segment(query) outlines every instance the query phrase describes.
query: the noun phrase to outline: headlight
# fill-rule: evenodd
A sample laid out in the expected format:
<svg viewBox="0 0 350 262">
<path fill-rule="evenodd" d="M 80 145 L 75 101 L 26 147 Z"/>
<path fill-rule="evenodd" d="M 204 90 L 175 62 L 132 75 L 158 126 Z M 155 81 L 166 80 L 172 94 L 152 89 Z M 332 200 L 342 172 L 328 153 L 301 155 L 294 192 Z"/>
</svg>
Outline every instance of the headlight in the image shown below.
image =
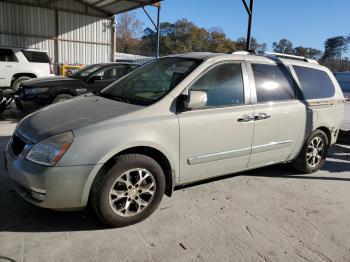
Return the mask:
<svg viewBox="0 0 350 262">
<path fill-rule="evenodd" d="M 48 166 L 54 166 L 67 150 L 73 141 L 74 137 L 73 133 L 70 131 L 69 131 L 50 137 L 34 145 L 27 155 L 26 158 L 31 161 L 37 163 Z"/>
<path fill-rule="evenodd" d="M 36 88 L 25 88 L 24 90 L 25 94 L 30 95 L 42 93 L 46 92 L 49 88 L 47 87 L 38 87 Z"/>
</svg>

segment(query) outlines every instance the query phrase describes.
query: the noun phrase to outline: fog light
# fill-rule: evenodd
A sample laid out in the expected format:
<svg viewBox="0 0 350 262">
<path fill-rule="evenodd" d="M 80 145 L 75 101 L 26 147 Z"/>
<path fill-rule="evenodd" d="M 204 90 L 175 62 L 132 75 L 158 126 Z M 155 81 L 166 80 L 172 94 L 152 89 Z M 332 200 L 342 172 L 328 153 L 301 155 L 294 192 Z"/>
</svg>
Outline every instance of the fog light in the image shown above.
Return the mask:
<svg viewBox="0 0 350 262">
<path fill-rule="evenodd" d="M 39 201 L 44 201 L 46 196 L 46 195 L 45 191 L 38 190 L 31 188 L 31 196 L 35 199 Z M 40 191 L 42 192 L 37 192 Z"/>
</svg>

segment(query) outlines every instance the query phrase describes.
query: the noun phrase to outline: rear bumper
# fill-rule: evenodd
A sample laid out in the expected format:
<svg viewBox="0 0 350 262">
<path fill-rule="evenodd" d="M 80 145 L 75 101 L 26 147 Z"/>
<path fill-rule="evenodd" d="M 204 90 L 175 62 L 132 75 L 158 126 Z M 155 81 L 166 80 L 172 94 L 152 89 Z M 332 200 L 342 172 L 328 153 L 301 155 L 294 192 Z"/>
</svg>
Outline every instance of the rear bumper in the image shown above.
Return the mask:
<svg viewBox="0 0 350 262">
<path fill-rule="evenodd" d="M 20 196 L 32 204 L 45 208 L 56 209 L 72 209 L 83 208 L 87 202 L 87 197 L 84 191 L 88 179 L 92 171 L 97 166 L 93 165 L 61 167 L 48 167 L 33 163 L 23 158 L 15 159 L 10 152 L 6 148 L 5 159 L 5 166 L 9 177 L 12 182 L 13 186 Z"/>
</svg>

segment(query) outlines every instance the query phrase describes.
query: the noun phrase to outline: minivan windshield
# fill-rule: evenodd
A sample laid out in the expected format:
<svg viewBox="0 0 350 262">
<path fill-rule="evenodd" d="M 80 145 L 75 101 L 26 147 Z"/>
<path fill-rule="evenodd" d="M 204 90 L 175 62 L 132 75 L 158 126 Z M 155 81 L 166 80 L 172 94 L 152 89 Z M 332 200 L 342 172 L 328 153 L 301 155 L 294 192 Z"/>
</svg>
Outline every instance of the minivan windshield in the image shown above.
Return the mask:
<svg viewBox="0 0 350 262">
<path fill-rule="evenodd" d="M 113 83 L 101 91 L 98 95 L 111 99 L 137 105 L 146 106 L 150 105 L 159 100 L 169 92 L 181 81 L 201 63 L 201 60 L 196 59 L 171 57 L 173 58 L 163 58 L 149 62 L 117 81 Z"/>
<path fill-rule="evenodd" d="M 95 64 L 86 67 L 82 69 L 77 71 L 70 76 L 71 78 L 78 79 L 83 79 L 100 69 L 105 65 L 102 64 Z"/>
</svg>

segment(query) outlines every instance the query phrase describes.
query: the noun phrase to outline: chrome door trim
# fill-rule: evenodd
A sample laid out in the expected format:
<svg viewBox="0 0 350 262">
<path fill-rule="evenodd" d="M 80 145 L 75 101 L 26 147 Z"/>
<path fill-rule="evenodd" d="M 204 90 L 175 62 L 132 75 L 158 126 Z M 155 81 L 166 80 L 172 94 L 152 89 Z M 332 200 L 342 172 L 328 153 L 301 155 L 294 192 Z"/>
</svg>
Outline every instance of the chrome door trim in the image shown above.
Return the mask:
<svg viewBox="0 0 350 262">
<path fill-rule="evenodd" d="M 252 149 L 248 148 L 246 148 L 235 150 L 226 151 L 203 155 L 190 157 L 187 161 L 189 165 L 193 165 L 205 163 L 215 161 L 228 159 L 233 158 L 249 155 L 251 152 L 252 154 L 257 153 L 278 149 L 290 146 L 294 141 L 295 140 L 286 140 L 288 141 L 273 142 L 266 144 L 252 147 Z"/>
<path fill-rule="evenodd" d="M 269 151 L 286 147 L 290 146 L 294 141 L 295 140 L 285 140 L 287 141 L 273 142 L 267 144 L 261 145 L 260 145 L 252 147 L 252 154 L 259 153 L 267 151 Z"/>
<path fill-rule="evenodd" d="M 245 156 L 249 155 L 251 150 L 250 148 L 242 148 L 244 149 L 233 150 L 215 153 L 205 155 L 190 157 L 187 161 L 189 165 L 194 165 L 209 162 L 234 158 Z"/>
</svg>

